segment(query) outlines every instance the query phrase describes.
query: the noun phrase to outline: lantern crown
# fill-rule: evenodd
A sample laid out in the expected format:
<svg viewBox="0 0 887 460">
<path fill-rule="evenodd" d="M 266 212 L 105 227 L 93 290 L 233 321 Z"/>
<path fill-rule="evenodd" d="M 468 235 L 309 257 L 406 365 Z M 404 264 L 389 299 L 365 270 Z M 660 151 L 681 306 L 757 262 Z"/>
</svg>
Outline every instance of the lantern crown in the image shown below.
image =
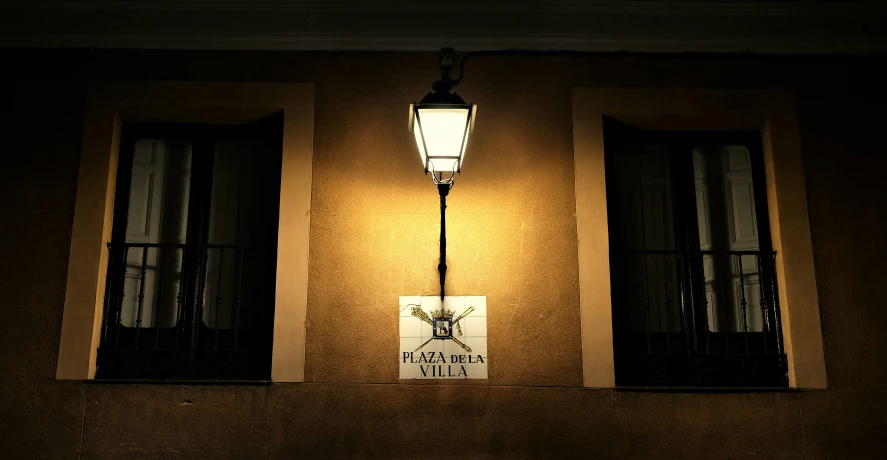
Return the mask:
<svg viewBox="0 0 887 460">
<path fill-rule="evenodd" d="M 451 92 L 455 83 L 449 77 L 449 71 L 452 67 L 452 50 L 444 49 L 442 53 L 441 66 L 441 79 L 432 84 L 432 90 L 419 102 L 410 105 L 409 129 L 414 133 L 420 156 L 426 173 L 432 172 L 436 183 L 446 182 L 451 184 L 455 174 L 461 173 L 468 136 L 473 127 L 477 105 L 466 103 L 458 94 Z M 442 172 L 451 172 L 449 178 L 443 179 Z"/>
</svg>

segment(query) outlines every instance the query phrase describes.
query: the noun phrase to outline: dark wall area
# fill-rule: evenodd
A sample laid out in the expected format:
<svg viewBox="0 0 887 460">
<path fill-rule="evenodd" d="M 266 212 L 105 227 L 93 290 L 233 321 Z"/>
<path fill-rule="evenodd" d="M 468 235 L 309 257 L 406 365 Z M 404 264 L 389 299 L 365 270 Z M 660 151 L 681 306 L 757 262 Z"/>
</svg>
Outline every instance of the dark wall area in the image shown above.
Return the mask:
<svg viewBox="0 0 887 460">
<path fill-rule="evenodd" d="M 333 360 L 348 347 L 329 326 L 336 316 L 330 285 L 356 272 L 333 263 L 362 252 L 357 236 L 339 245 L 335 231 L 409 226 L 424 239 L 415 244 L 429 253 L 405 274 L 417 289 L 435 292 L 436 194 L 411 151 L 388 146 L 408 142 L 406 105 L 423 96 L 437 75 L 435 53 L 337 53 L 3 50 L 0 55 L 5 70 L 0 161 L 0 459 L 287 458 L 707 458 L 876 459 L 887 450 L 887 283 L 882 265 L 887 258 L 887 132 L 882 108 L 887 107 L 883 58 L 595 54 L 585 55 L 513 55 L 472 60 L 458 92 L 480 105 L 475 147 L 489 158 L 465 159 L 491 167 L 495 155 L 532 147 L 548 153 L 525 165 L 523 177 L 472 177 L 461 184 L 463 215 L 454 208 L 454 231 L 473 235 L 475 245 L 490 247 L 493 255 L 447 274 L 454 289 L 521 304 L 536 303 L 552 310 L 536 338 L 552 359 L 542 368 L 523 361 L 525 347 L 518 341 L 496 343 L 499 362 L 490 365 L 490 381 L 476 385 L 399 384 L 393 361 L 342 367 Z M 104 80 L 287 81 L 315 83 L 316 89 L 306 383 L 262 385 L 168 385 L 61 382 L 54 380 L 62 318 L 84 107 L 88 82 Z M 680 87 L 794 90 L 797 100 L 829 389 L 820 391 L 701 393 L 582 389 L 572 159 L 571 92 L 575 86 Z M 372 286 L 358 302 L 409 294 L 384 275 L 395 268 L 385 258 L 374 273 L 356 275 L 352 283 Z M 523 214 L 530 214 L 528 237 L 552 258 L 548 260 L 531 251 L 518 268 L 499 263 L 496 250 L 516 258 Z M 392 317 L 368 352 L 384 355 L 397 336 Z M 491 331 L 503 331 L 519 323 L 504 317 Z M 450 257 L 468 257 L 470 250 L 456 247 Z M 365 177 L 373 177 L 372 197 L 367 196 Z M 502 239 L 495 226 L 515 227 Z"/>
</svg>

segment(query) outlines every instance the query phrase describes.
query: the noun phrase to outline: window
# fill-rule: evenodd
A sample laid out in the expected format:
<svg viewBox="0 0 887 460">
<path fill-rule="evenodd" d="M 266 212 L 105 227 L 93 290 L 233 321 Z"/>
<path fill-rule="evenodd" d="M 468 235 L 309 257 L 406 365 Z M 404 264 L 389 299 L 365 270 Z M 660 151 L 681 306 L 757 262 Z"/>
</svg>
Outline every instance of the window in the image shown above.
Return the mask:
<svg viewBox="0 0 887 460">
<path fill-rule="evenodd" d="M 761 141 L 759 134 L 642 131 L 609 119 L 604 127 L 616 383 L 621 386 L 788 386 L 786 357 L 783 349 L 773 251 L 770 239 Z"/>
<path fill-rule="evenodd" d="M 115 201 L 104 303 L 102 334 L 97 359 L 97 378 L 153 379 L 270 379 L 281 171 L 282 116 L 272 115 L 258 122 L 236 125 L 123 124 Z"/>
<path fill-rule="evenodd" d="M 642 131 L 726 132 L 761 133 L 748 148 L 753 154 L 758 143 L 762 144 L 770 243 L 775 254 L 775 275 L 779 287 L 772 291 L 773 302 L 778 301 L 778 317 L 788 370 L 788 386 L 795 388 L 823 388 L 827 386 L 811 236 L 807 212 L 806 191 L 794 96 L 790 92 L 778 91 L 659 88 L 578 87 L 573 90 L 573 129 L 581 325 L 582 337 L 583 383 L 587 387 L 611 388 L 616 386 L 614 328 L 614 299 L 611 280 L 611 236 L 608 211 L 608 185 L 606 175 L 605 139 L 611 149 L 614 132 L 604 133 L 605 122 L 616 120 Z M 743 145 L 722 137 L 711 145 Z M 689 148 L 694 149 L 709 142 L 698 137 Z M 759 219 L 756 229 L 766 228 Z"/>
<path fill-rule="evenodd" d="M 90 88 L 86 106 L 65 291 L 64 311 L 55 378 L 62 380 L 94 379 L 105 328 L 107 281 L 115 202 L 119 162 L 127 157 L 120 154 L 122 127 L 150 123 L 227 125 L 246 125 L 275 114 L 282 118 L 282 136 L 276 266 L 277 281 L 274 291 L 271 379 L 276 382 L 300 382 L 304 380 L 305 345 L 314 118 L 314 85 L 302 83 L 215 82 L 131 82 L 93 84 Z"/>
</svg>

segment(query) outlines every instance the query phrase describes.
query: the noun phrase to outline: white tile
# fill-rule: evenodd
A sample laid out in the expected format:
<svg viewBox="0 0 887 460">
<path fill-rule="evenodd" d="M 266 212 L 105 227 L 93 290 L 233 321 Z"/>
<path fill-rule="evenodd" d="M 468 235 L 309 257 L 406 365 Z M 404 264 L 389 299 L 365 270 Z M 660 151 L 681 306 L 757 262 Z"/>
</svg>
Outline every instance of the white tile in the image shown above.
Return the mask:
<svg viewBox="0 0 887 460">
<path fill-rule="evenodd" d="M 451 380 L 456 379 L 461 380 L 465 379 L 467 375 L 467 371 L 464 373 L 460 372 L 463 365 L 456 363 L 449 363 L 446 370 L 447 374 L 446 378 Z"/>
<path fill-rule="evenodd" d="M 471 314 L 471 316 L 488 316 L 487 312 L 486 297 L 484 296 L 465 296 L 465 307 L 466 309 L 474 305 L 475 309 Z"/>
<path fill-rule="evenodd" d="M 485 363 L 481 363 L 465 364 L 466 374 L 466 379 L 488 379 L 488 370 L 485 359 Z"/>
<path fill-rule="evenodd" d="M 460 365 L 451 365 L 448 363 L 436 363 L 434 364 L 426 365 L 424 379 L 464 379 L 465 375 L 460 375 Z M 420 372 L 421 374 L 421 367 Z"/>
<path fill-rule="evenodd" d="M 432 353 L 430 352 L 439 353 L 444 353 L 444 347 L 443 340 L 431 339 L 419 352 Z M 428 341 L 428 337 L 422 337 L 420 345 Z"/>
<path fill-rule="evenodd" d="M 430 324 L 420 320 L 417 316 L 413 315 L 412 310 L 412 306 L 405 310 L 401 310 L 400 318 L 412 318 L 416 319 L 420 332 L 418 336 L 423 337 L 430 337 L 432 334 L 432 327 Z M 420 304 L 417 309 L 420 310 L 430 317 L 431 313 L 431 309 L 423 307 Z M 418 296 L 413 298 L 419 298 Z"/>
<path fill-rule="evenodd" d="M 400 347 L 401 353 L 399 356 L 403 362 L 403 353 L 407 353 L 412 352 L 421 345 L 422 341 L 420 338 L 400 338 Z"/>
<path fill-rule="evenodd" d="M 487 336 L 487 317 L 473 317 L 470 315 L 461 320 L 463 331 L 466 336 L 483 337 Z"/>
<path fill-rule="evenodd" d="M 473 335 L 480 336 L 478 335 L 483 335 L 486 333 L 484 331 L 478 332 L 469 332 L 467 325 L 471 322 L 466 321 L 472 317 L 477 317 L 478 312 L 475 310 L 460 318 L 460 319 L 458 324 L 464 336 Z M 458 328 L 457 331 L 458 334 Z"/>
<path fill-rule="evenodd" d="M 433 336 L 433 326 L 426 322 L 419 320 L 420 336 L 427 339 Z"/>
<path fill-rule="evenodd" d="M 424 311 L 430 315 L 431 310 L 437 310 L 441 309 L 441 300 L 439 296 L 421 296 L 421 305 Z"/>
<path fill-rule="evenodd" d="M 465 379 L 464 375 L 459 375 L 460 365 L 451 363 L 448 356 L 446 362 L 432 364 L 426 368 L 426 372 L 425 379 Z"/>
<path fill-rule="evenodd" d="M 487 337 L 469 337 L 471 336 L 464 338 L 463 342 L 471 347 L 472 351 L 471 355 L 481 355 L 486 357 L 488 352 L 487 345 Z"/>
<path fill-rule="evenodd" d="M 423 376 L 421 372 L 421 368 L 419 364 L 407 362 L 408 363 L 400 363 L 400 379 L 423 379 Z"/>
<path fill-rule="evenodd" d="M 461 340 L 468 335 L 468 333 L 465 327 L 465 320 L 463 317 L 460 322 L 453 326 L 453 336 Z M 459 331 L 463 332 L 459 335 Z"/>
<path fill-rule="evenodd" d="M 399 300 L 399 316 L 403 317 L 407 317 L 412 315 L 411 310 L 412 305 L 421 305 L 421 296 L 401 296 Z"/>
<path fill-rule="evenodd" d="M 415 338 L 402 338 L 400 341 L 400 346 L 401 352 L 398 357 L 400 370 L 400 379 L 416 379 L 421 378 L 421 373 L 417 364 L 411 363 L 411 357 L 404 358 L 403 354 L 406 353 L 408 354 L 417 348 L 421 343 L 421 339 Z"/>
<path fill-rule="evenodd" d="M 458 340 L 467 346 L 472 349 L 472 352 L 468 352 L 458 345 L 452 340 L 444 340 L 444 347 L 443 351 L 448 360 L 450 359 L 451 355 L 466 355 L 474 352 L 474 348 L 475 348 L 473 343 L 469 343 L 463 338 Z"/>
<path fill-rule="evenodd" d="M 412 317 L 399 317 L 399 325 L 400 337 L 412 337 L 421 338 L 421 326 L 422 322 L 418 318 Z"/>
<path fill-rule="evenodd" d="M 467 335 L 461 320 L 460 321 L 460 322 L 453 325 L 453 336 L 457 338 L 464 337 Z M 460 333 L 461 330 L 461 335 Z"/>
<path fill-rule="evenodd" d="M 409 379 L 422 379 L 421 370 L 419 366 L 420 365 L 407 363 L 408 364 L 401 364 L 400 369 L 399 378 L 404 380 Z"/>
<path fill-rule="evenodd" d="M 444 310 L 453 311 L 454 313 L 454 317 L 460 314 L 464 309 L 464 303 L 465 299 L 461 296 L 452 296 L 448 297 L 445 297 L 443 304 Z"/>
</svg>

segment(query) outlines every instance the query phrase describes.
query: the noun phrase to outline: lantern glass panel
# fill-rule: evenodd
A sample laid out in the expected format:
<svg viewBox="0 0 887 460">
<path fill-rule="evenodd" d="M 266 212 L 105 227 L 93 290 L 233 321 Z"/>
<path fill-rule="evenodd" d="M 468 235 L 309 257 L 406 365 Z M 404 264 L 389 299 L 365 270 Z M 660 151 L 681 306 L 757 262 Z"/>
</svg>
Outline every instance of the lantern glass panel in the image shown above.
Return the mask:
<svg viewBox="0 0 887 460">
<path fill-rule="evenodd" d="M 469 124 L 470 108 L 466 107 L 457 107 L 453 108 L 417 108 L 413 129 L 423 164 L 428 163 L 428 171 L 452 171 L 462 169 L 457 163 L 464 151 L 467 141 Z"/>
</svg>

